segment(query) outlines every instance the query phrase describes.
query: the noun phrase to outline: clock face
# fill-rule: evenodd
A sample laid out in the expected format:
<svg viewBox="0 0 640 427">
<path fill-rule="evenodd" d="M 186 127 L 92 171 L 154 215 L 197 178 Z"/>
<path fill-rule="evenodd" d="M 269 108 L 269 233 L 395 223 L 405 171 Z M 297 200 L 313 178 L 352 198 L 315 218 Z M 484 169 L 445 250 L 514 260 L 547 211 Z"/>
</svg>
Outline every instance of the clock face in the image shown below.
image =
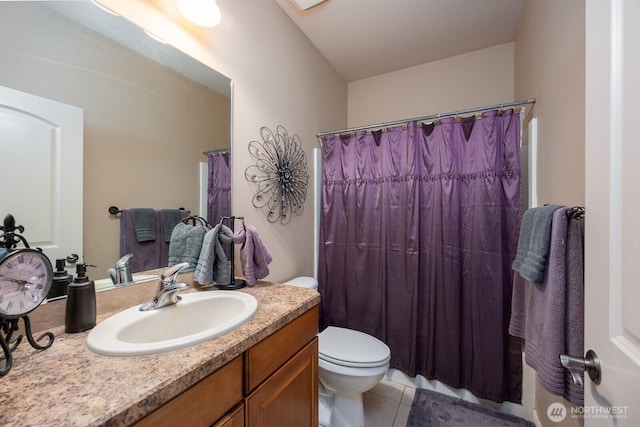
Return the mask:
<svg viewBox="0 0 640 427">
<path fill-rule="evenodd" d="M 47 256 L 37 250 L 29 249 L 23 249 L 11 253 L 0 260 L 0 315 L 7 318 L 18 317 L 29 312 L 39 306 L 46 296 L 50 289 L 53 275 L 52 266 Z"/>
</svg>

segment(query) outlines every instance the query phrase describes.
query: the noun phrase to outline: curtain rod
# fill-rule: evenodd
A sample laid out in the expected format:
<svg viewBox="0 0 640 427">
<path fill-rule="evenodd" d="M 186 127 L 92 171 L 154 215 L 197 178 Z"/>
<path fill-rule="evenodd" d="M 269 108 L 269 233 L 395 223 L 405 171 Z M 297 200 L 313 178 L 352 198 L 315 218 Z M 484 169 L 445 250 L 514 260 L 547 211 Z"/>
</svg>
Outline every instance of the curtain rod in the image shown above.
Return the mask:
<svg viewBox="0 0 640 427">
<path fill-rule="evenodd" d="M 529 98 L 529 99 L 507 103 L 474 108 L 446 113 L 434 114 L 427 116 L 413 118 L 409 119 L 399 120 L 381 123 L 361 126 L 338 130 L 317 133 L 316 135 L 319 139 L 327 135 L 351 133 L 360 130 L 396 126 L 412 121 L 424 121 L 433 120 L 441 118 L 485 111 L 497 109 L 502 109 L 521 105 L 532 104 L 536 102 L 536 98 Z"/>
<path fill-rule="evenodd" d="M 222 149 L 215 149 L 204 151 L 203 154 L 206 155 L 216 153 L 223 154 L 229 152 L 230 152 L 230 148 L 226 148 Z"/>
</svg>

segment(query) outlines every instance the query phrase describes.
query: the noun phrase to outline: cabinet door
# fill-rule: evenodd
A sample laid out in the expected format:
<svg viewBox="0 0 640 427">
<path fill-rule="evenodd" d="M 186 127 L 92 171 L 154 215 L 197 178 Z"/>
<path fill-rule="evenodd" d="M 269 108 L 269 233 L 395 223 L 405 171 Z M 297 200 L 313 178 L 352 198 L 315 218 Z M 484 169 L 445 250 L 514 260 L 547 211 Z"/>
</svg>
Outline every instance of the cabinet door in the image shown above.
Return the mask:
<svg viewBox="0 0 640 427">
<path fill-rule="evenodd" d="M 248 395 L 289 360 L 318 334 L 319 316 L 319 307 L 315 306 L 286 325 L 249 349 L 245 354 L 245 395 Z"/>
<path fill-rule="evenodd" d="M 314 339 L 277 371 L 249 396 L 246 401 L 246 427 L 310 426 L 318 426 L 318 353 L 317 338 Z"/>
<path fill-rule="evenodd" d="M 235 408 L 213 425 L 213 427 L 244 427 L 244 404 L 240 402 Z"/>
</svg>

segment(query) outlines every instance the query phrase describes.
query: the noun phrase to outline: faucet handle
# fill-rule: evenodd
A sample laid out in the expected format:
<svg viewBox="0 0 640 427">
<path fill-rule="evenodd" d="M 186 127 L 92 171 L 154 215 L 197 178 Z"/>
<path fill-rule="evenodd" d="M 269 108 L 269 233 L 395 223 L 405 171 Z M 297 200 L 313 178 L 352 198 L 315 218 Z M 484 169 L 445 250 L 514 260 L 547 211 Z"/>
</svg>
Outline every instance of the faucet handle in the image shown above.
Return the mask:
<svg viewBox="0 0 640 427">
<path fill-rule="evenodd" d="M 133 257 L 133 256 L 132 252 L 121 257 L 116 263 L 115 267 L 118 268 L 128 267 L 129 265 L 129 259 Z"/>
<path fill-rule="evenodd" d="M 190 266 L 191 264 L 187 262 L 183 262 L 167 268 L 162 272 L 160 277 L 161 283 L 169 284 L 170 283 L 175 282 L 178 274 L 184 269 Z"/>
</svg>

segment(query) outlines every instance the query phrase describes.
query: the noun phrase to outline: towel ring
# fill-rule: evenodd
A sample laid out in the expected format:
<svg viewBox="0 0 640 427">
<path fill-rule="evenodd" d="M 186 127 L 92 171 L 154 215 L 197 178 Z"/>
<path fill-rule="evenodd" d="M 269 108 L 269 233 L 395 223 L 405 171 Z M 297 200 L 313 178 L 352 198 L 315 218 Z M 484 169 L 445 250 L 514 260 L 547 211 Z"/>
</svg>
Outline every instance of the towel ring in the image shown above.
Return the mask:
<svg viewBox="0 0 640 427">
<path fill-rule="evenodd" d="M 246 243 L 246 239 L 247 233 L 246 226 L 244 221 L 244 217 L 240 217 L 244 233 L 245 237 L 245 239 L 241 246 L 241 250 L 244 249 Z"/>
<path fill-rule="evenodd" d="M 195 226 L 197 222 L 206 230 L 210 229 L 211 227 L 210 225 L 203 217 L 199 216 L 189 216 L 184 218 L 179 221 L 187 225 L 189 221 L 192 221 L 192 225 Z"/>
</svg>

